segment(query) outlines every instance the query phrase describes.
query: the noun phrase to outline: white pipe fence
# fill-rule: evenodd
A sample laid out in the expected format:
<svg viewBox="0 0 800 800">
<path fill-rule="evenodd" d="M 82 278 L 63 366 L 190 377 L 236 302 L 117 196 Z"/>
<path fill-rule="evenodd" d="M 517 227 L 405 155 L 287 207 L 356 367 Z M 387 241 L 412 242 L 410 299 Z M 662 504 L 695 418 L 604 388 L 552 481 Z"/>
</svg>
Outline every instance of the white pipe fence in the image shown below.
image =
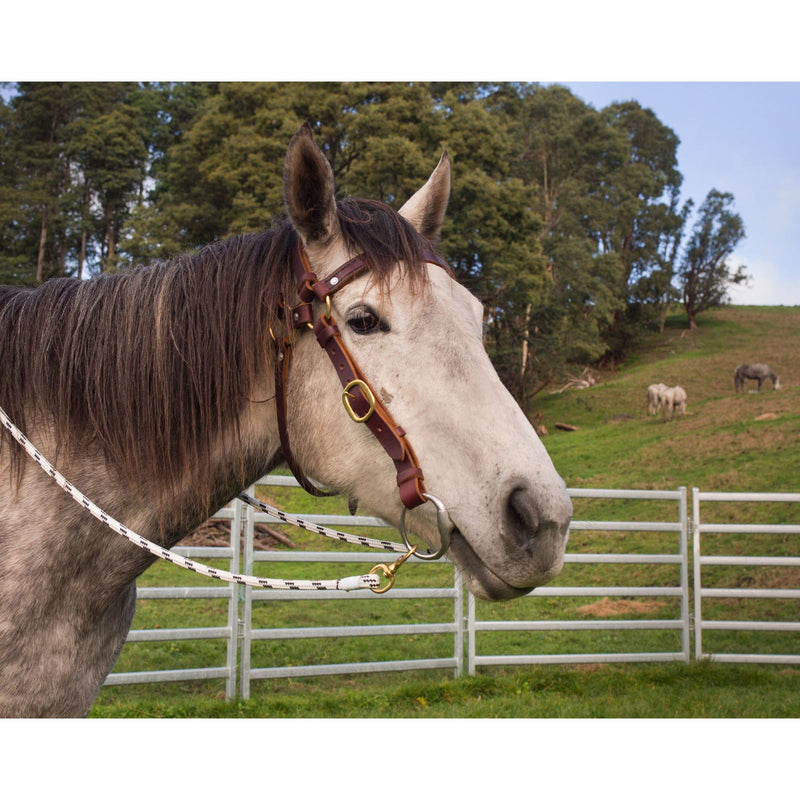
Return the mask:
<svg viewBox="0 0 800 800">
<path fill-rule="evenodd" d="M 241 697 L 249 699 L 251 681 L 259 679 L 442 668 L 451 669 L 459 676 L 463 671 L 463 628 L 460 622 L 464 599 L 464 591 L 460 575 L 452 568 L 447 586 L 431 588 L 402 588 L 402 579 L 413 569 L 423 569 L 428 562 L 412 557 L 403 566 L 399 587 L 392 588 L 389 594 L 393 600 L 447 599 L 452 601 L 454 610 L 440 623 L 419 623 L 356 625 L 334 625 L 318 627 L 257 627 L 253 620 L 254 605 L 260 604 L 345 601 L 349 603 L 379 602 L 389 595 L 378 595 L 370 590 L 344 591 L 290 591 L 244 588 L 243 629 L 241 648 Z M 324 639 L 342 637 L 418 636 L 443 634 L 453 637 L 453 653 L 451 657 L 383 660 L 320 664 L 303 664 L 254 668 L 250 662 L 254 643 L 298 639 Z M 364 571 L 379 563 L 396 560 L 397 555 L 375 550 L 354 552 L 338 548 L 336 552 L 270 551 L 256 551 L 253 546 L 254 525 L 258 523 L 279 524 L 281 520 L 247 506 L 245 513 L 245 554 L 244 571 L 251 575 L 257 563 L 281 564 L 304 563 L 365 564 Z M 385 528 L 390 527 L 380 518 L 360 515 L 303 515 L 303 519 L 312 524 L 342 528 L 362 527 Z M 270 485 L 297 487 L 296 479 L 282 476 L 268 476 L 263 483 Z M 369 654 L 368 646 L 363 649 Z"/>
<path fill-rule="evenodd" d="M 526 606 L 531 619 L 504 621 L 480 620 L 476 612 L 476 599 L 470 594 L 468 601 L 467 632 L 469 673 L 474 674 L 478 666 L 619 662 L 672 661 L 688 661 L 690 656 L 690 628 L 687 556 L 687 516 L 686 489 L 682 487 L 676 491 L 570 489 L 571 498 L 622 499 L 644 501 L 669 501 L 675 504 L 674 520 L 663 522 L 573 520 L 570 525 L 570 542 L 575 542 L 575 531 L 623 531 L 633 536 L 642 532 L 671 532 L 673 552 L 636 554 L 622 553 L 567 553 L 562 578 L 570 575 L 569 564 L 632 564 L 675 565 L 672 584 L 640 586 L 615 585 L 573 586 L 554 585 L 539 587 L 527 596 L 535 600 Z M 531 653 L 480 655 L 477 649 L 479 634 L 494 631 L 537 631 L 551 633 L 558 631 L 612 631 L 674 630 L 680 632 L 679 647 L 671 651 L 632 651 L 569 653 L 537 653 L 535 640 L 531 640 Z M 677 617 L 669 619 L 628 619 L 604 620 L 542 619 L 537 607 L 547 597 L 638 598 L 676 598 L 679 602 Z"/>
<path fill-rule="evenodd" d="M 464 587 L 458 571 L 445 559 L 435 563 L 411 558 L 398 574 L 398 584 L 384 596 L 367 590 L 318 592 L 261 590 L 239 585 L 139 588 L 139 599 L 226 599 L 227 618 L 219 627 L 131 630 L 128 642 L 156 642 L 207 639 L 225 641 L 225 662 L 209 667 L 111 673 L 105 685 L 224 678 L 228 700 L 238 695 L 247 700 L 252 680 L 426 669 L 451 669 L 455 675 L 474 674 L 479 666 L 666 661 L 690 661 L 692 632 L 695 659 L 800 663 L 800 654 L 728 654 L 704 649 L 703 632 L 725 630 L 800 632 L 800 622 L 706 619 L 708 603 L 720 598 L 764 598 L 800 600 L 800 588 L 758 589 L 708 586 L 704 570 L 713 566 L 800 566 L 800 556 L 750 557 L 700 554 L 702 534 L 800 534 L 800 525 L 725 525 L 700 522 L 700 504 L 721 501 L 796 503 L 800 494 L 705 493 L 693 488 L 691 520 L 685 487 L 672 491 L 569 489 L 573 501 L 626 500 L 632 505 L 631 519 L 599 520 L 584 514 L 570 524 L 570 542 L 563 572 L 556 582 L 509 603 L 491 604 L 478 601 Z M 190 558 L 227 560 L 231 572 L 250 574 L 261 564 L 276 565 L 275 575 L 313 563 L 317 578 L 323 569 L 368 571 L 374 564 L 387 561 L 387 553 L 351 549 L 338 542 L 335 551 L 255 550 L 255 524 L 281 522 L 236 500 L 214 516 L 231 522 L 229 546 L 174 549 Z M 281 654 L 292 642 L 319 642 L 320 649 L 331 642 L 362 637 L 359 659 L 330 660 Z M 615 566 L 652 564 L 652 584 L 628 585 L 623 581 L 598 583 L 591 571 Z M 302 515 L 311 522 L 338 528 L 387 528 L 382 520 L 366 515 Z M 298 623 L 305 603 L 331 603 L 330 624 L 310 626 Z M 580 531 L 602 531 L 609 540 L 611 552 L 581 552 Z M 600 619 L 575 604 L 579 597 L 619 606 L 614 619 Z M 417 601 L 437 601 L 436 608 L 450 608 L 437 621 L 414 622 Z M 398 604 L 400 621 L 368 623 L 386 601 Z M 493 633 L 514 633 L 513 652 L 492 652 Z M 362 604 L 357 625 L 341 623 L 342 602 Z M 393 655 L 376 657 L 377 641 L 384 636 L 397 641 Z M 269 475 L 259 485 L 298 487 L 293 477 Z M 408 641 L 430 641 L 413 656 L 396 658 Z M 662 619 L 652 615 L 665 609 L 674 612 Z M 591 643 L 598 640 L 608 646 L 598 651 Z M 576 649 L 585 634 L 589 644 Z M 281 615 L 291 619 L 279 625 Z"/>
<path fill-rule="evenodd" d="M 740 579 L 742 567 L 757 568 L 800 568 L 800 557 L 781 555 L 750 556 L 725 552 L 704 556 L 702 546 L 703 534 L 707 540 L 713 535 L 746 534 L 762 540 L 775 537 L 800 534 L 800 524 L 740 524 L 701 522 L 701 504 L 746 503 L 800 503 L 800 494 L 784 493 L 765 494 L 722 492 L 703 492 L 695 487 L 692 491 L 693 519 L 693 560 L 695 603 L 695 659 L 710 658 L 717 661 L 745 663 L 769 663 L 800 664 L 800 653 L 734 653 L 704 648 L 704 633 L 714 631 L 746 632 L 751 631 L 782 633 L 800 633 L 800 621 L 768 621 L 749 619 L 708 619 L 708 608 L 717 613 L 713 603 L 706 603 L 705 614 L 703 601 L 729 600 L 723 609 L 729 615 L 739 610 L 741 603 L 734 602 L 758 599 L 776 600 L 775 607 L 783 600 L 800 600 L 800 588 L 748 588 L 729 584 Z M 724 567 L 734 568 L 725 575 L 728 585 L 709 585 L 704 582 L 703 568 Z M 746 576 L 749 582 L 762 570 L 748 569 Z"/>
</svg>

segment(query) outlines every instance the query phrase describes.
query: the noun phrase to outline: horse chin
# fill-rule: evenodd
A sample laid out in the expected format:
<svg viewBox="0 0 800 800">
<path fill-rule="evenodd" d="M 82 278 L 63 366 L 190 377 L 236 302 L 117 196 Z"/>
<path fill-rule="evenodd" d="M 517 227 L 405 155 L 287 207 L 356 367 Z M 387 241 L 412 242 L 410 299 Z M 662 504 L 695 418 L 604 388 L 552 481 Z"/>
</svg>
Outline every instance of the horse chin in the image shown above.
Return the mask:
<svg viewBox="0 0 800 800">
<path fill-rule="evenodd" d="M 480 599 L 493 601 L 508 600 L 528 594 L 535 586 L 517 587 L 510 585 L 489 568 L 478 556 L 460 531 L 456 527 L 451 534 L 449 556 L 459 569 L 470 592 Z M 561 570 L 559 569 L 543 577 L 536 585 L 540 585 L 549 581 Z"/>
</svg>

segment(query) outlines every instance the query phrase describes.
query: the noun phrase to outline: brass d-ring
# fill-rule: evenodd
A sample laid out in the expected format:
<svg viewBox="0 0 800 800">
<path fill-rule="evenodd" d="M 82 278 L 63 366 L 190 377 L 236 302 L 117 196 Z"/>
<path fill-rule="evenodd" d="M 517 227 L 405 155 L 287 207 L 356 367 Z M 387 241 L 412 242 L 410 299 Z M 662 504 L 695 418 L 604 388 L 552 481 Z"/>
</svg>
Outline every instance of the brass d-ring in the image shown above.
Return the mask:
<svg viewBox="0 0 800 800">
<path fill-rule="evenodd" d="M 374 394 L 368 384 L 364 381 L 360 379 L 354 379 L 345 386 L 342 393 L 342 400 L 348 414 L 354 422 L 363 423 L 367 421 L 372 415 L 375 409 L 376 401 Z M 364 415 L 357 414 L 349 402 L 349 398 L 353 396 L 349 391 L 355 387 L 360 388 L 370 407 Z"/>
</svg>

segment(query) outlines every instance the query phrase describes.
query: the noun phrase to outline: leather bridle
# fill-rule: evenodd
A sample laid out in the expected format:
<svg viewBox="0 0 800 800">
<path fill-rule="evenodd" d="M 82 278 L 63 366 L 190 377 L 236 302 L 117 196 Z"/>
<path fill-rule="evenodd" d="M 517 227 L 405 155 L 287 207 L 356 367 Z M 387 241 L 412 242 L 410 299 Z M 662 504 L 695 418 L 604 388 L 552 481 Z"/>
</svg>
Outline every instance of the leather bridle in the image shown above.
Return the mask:
<svg viewBox="0 0 800 800">
<path fill-rule="evenodd" d="M 328 495 L 308 479 L 293 457 L 288 437 L 286 406 L 286 388 L 295 333 L 305 328 L 312 329 L 320 345 L 328 355 L 343 387 L 342 400 L 348 414 L 355 422 L 365 424 L 395 464 L 400 497 L 407 510 L 426 502 L 430 498 L 425 487 L 423 472 L 405 431 L 394 419 L 370 384 L 346 346 L 331 312 L 331 296 L 369 269 L 370 265 L 363 255 L 358 255 L 344 263 L 322 280 L 312 270 L 302 244 L 298 242 L 293 254 L 293 268 L 300 302 L 289 310 L 292 335 L 275 339 L 276 349 L 275 377 L 277 413 L 282 452 L 287 464 L 302 487 L 315 496 Z M 425 259 L 445 268 L 444 262 L 434 253 L 425 251 Z M 325 304 L 325 310 L 314 320 L 313 300 L 318 300 Z"/>
</svg>

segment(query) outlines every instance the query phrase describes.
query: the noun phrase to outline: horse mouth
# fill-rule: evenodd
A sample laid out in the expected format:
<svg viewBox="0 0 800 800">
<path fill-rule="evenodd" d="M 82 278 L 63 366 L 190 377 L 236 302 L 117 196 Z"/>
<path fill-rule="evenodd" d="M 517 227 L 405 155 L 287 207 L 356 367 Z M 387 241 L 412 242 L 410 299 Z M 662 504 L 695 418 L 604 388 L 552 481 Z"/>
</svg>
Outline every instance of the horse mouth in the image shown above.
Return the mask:
<svg viewBox="0 0 800 800">
<path fill-rule="evenodd" d="M 512 599 L 528 593 L 535 587 L 526 587 L 522 588 L 513 586 L 502 579 L 481 560 L 458 528 L 454 528 L 451 534 L 449 555 L 461 572 L 470 592 L 480 599 L 495 601 Z"/>
</svg>

